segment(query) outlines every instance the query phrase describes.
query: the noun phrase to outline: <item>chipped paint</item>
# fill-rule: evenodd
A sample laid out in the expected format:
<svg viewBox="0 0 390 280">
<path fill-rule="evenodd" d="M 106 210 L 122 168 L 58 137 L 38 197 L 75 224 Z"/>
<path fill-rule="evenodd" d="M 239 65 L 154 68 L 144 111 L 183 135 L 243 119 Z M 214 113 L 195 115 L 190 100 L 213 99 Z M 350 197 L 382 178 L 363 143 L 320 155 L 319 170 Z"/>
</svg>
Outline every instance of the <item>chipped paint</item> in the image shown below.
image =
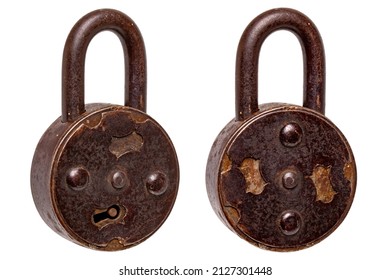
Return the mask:
<svg viewBox="0 0 390 280">
<path fill-rule="evenodd" d="M 224 212 L 226 215 L 226 217 L 230 223 L 231 224 L 235 226 L 236 225 L 237 225 L 240 219 L 240 215 L 239 211 L 235 208 L 231 206 L 224 206 Z"/>
<path fill-rule="evenodd" d="M 228 155 L 226 154 L 224 154 L 221 165 L 221 175 L 225 173 L 230 171 L 232 166 L 232 163 Z"/>
<path fill-rule="evenodd" d="M 91 129 L 95 128 L 99 126 L 103 118 L 101 113 L 97 113 L 92 115 L 85 120 L 83 122 L 84 125 Z"/>
<path fill-rule="evenodd" d="M 112 251 L 121 250 L 125 248 L 124 242 L 123 238 L 115 238 L 110 241 L 105 248 L 106 251 Z"/>
<path fill-rule="evenodd" d="M 109 147 L 109 151 L 113 154 L 118 158 L 119 158 L 125 154 L 132 152 L 139 152 L 141 148 L 143 145 L 143 139 L 141 135 L 135 132 L 133 132 L 133 133 L 127 136 L 118 138 L 116 137 L 112 137 L 111 143 Z"/>
<path fill-rule="evenodd" d="M 260 161 L 252 158 L 247 158 L 242 161 L 240 168 L 239 166 L 239 168 L 243 175 L 244 175 L 246 183 L 246 193 L 251 193 L 255 195 L 257 195 L 261 194 L 264 190 L 265 186 L 268 184 L 264 179 L 261 174 L 260 167 Z"/>
<path fill-rule="evenodd" d="M 333 199 L 337 192 L 335 192 L 331 183 L 330 178 L 331 166 L 327 167 L 326 167 L 319 165 L 314 168 L 313 173 L 310 177 L 314 184 L 317 192 L 316 201 L 320 201 L 324 203 L 328 203 L 332 202 Z"/>
<path fill-rule="evenodd" d="M 343 170 L 344 174 L 344 176 L 349 182 L 353 182 L 355 177 L 355 171 L 354 164 L 351 162 L 347 162 L 344 166 Z"/>
<path fill-rule="evenodd" d="M 132 113 L 129 117 L 130 120 L 134 122 L 139 124 L 146 123 L 148 120 L 149 122 L 149 117 L 147 115 L 138 113 Z"/>
</svg>

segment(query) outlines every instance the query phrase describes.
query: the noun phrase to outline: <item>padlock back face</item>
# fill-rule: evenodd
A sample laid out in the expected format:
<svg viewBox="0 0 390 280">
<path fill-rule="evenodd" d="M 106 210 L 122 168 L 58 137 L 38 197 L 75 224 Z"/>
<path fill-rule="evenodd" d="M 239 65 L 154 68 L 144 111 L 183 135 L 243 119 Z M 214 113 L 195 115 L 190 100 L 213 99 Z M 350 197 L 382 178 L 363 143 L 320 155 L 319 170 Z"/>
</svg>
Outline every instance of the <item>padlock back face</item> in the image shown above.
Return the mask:
<svg viewBox="0 0 390 280">
<path fill-rule="evenodd" d="M 352 152 L 342 133 L 324 116 L 312 110 L 302 107 L 285 104 L 264 104 L 256 115 L 240 123 L 234 120 L 221 132 L 209 158 L 208 169 L 208 190 L 214 208 L 224 223 L 241 237 L 254 245 L 271 250 L 284 251 L 297 250 L 311 246 L 322 240 L 337 228 L 348 212 L 354 197 L 356 182 L 356 171 Z"/>
<path fill-rule="evenodd" d="M 354 197 L 356 185 L 356 167 L 351 149 L 345 138 L 336 126 L 324 116 L 325 108 L 325 56 L 321 37 L 313 22 L 307 17 L 296 10 L 281 8 L 267 11 L 255 18 L 245 30 L 239 42 L 236 61 L 236 117 L 221 132 L 216 139 L 209 154 L 206 175 L 206 183 L 210 201 L 216 213 L 225 224 L 238 235 L 252 244 L 266 249 L 278 251 L 295 251 L 312 246 L 331 234 L 343 221 L 349 210 Z M 303 107 L 295 105 L 276 103 L 258 105 L 258 65 L 260 49 L 267 36 L 281 28 L 290 31 L 296 35 L 302 47 L 304 64 L 304 80 Z"/>
</svg>

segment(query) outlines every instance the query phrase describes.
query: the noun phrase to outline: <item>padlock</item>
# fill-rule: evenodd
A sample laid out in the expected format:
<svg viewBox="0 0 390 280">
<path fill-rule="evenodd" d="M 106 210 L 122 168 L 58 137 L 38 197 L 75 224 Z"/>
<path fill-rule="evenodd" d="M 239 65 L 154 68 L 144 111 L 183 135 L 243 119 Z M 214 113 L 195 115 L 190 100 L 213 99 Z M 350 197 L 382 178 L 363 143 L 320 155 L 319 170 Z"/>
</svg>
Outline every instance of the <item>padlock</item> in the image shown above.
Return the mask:
<svg viewBox="0 0 390 280">
<path fill-rule="evenodd" d="M 91 12 L 80 19 L 70 32 L 64 48 L 62 76 L 62 115 L 48 129 L 39 141 L 33 158 L 31 170 L 31 186 L 34 202 L 43 220 L 56 232 L 62 236 L 80 245 L 93 249 L 111 251 L 129 248 L 140 243 L 152 235 L 164 222 L 170 213 L 177 195 L 179 182 L 179 169 L 177 156 L 173 145 L 168 135 L 156 121 L 146 114 L 146 55 L 142 36 L 136 24 L 126 15 L 116 10 L 106 9 Z M 96 34 L 107 29 L 118 35 L 123 47 L 125 62 L 125 106 L 99 103 L 84 105 L 84 69 L 86 52 L 89 43 Z"/>
<path fill-rule="evenodd" d="M 213 145 L 207 162 L 206 181 L 208 195 L 214 210 L 225 225 L 242 238 L 255 246 L 274 251 L 293 251 L 303 249 L 318 243 L 331 234 L 340 224 L 348 213 L 354 197 L 357 177 L 354 157 L 348 142 L 338 128 L 324 116 L 325 102 L 325 59 L 322 40 L 317 29 L 311 20 L 296 10 L 281 8 L 267 11 L 257 17 L 248 25 L 241 38 L 238 48 L 236 64 L 236 117 L 220 132 Z M 258 62 L 260 49 L 265 39 L 273 32 L 281 29 L 290 31 L 296 35 L 302 47 L 304 63 L 304 96 L 303 107 L 289 104 L 280 103 L 258 104 Z"/>
</svg>

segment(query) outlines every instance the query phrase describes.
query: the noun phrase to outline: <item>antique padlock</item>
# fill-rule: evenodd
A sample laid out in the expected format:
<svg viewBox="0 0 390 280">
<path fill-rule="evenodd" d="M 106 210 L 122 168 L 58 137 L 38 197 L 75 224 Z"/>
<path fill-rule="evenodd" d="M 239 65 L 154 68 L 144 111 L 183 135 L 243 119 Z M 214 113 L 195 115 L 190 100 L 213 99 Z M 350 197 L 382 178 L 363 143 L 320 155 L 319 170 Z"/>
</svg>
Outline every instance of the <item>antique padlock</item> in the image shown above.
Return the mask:
<svg viewBox="0 0 390 280">
<path fill-rule="evenodd" d="M 313 22 L 300 12 L 290 9 L 282 8 L 268 11 L 260 15 L 251 22 L 243 33 L 238 48 L 236 64 L 236 117 L 221 132 L 215 141 L 209 155 L 206 174 L 206 181 L 209 198 L 216 213 L 227 227 L 249 242 L 262 248 L 277 251 L 291 251 L 306 248 L 321 241 L 335 230 L 347 215 L 353 200 L 356 184 L 356 167 L 352 151 L 344 136 L 335 125 L 324 116 L 325 102 L 325 61 L 322 40 Z M 258 62 L 260 49 L 267 36 L 279 29 L 289 30 L 297 36 L 302 47 L 304 63 L 304 96 L 303 107 L 289 104 L 275 103 L 258 105 Z"/>
<path fill-rule="evenodd" d="M 105 9 L 91 12 L 79 20 L 70 32 L 64 47 L 62 77 L 62 116 L 51 125 L 39 141 L 33 159 L 31 171 L 31 189 L 36 206 L 42 218 L 55 232 L 80 245 L 94 249 L 111 251 L 125 249 L 138 244 L 153 234 L 167 218 L 175 202 L 179 181 L 179 168 L 175 149 L 169 137 L 160 125 L 146 113 L 146 58 L 143 40 L 139 29 L 128 16 L 116 10 Z M 109 30 L 117 34 L 123 46 L 125 61 L 125 106 L 98 103 L 84 105 L 84 67 L 87 48 L 89 43 L 96 34 L 104 30 Z"/>
</svg>

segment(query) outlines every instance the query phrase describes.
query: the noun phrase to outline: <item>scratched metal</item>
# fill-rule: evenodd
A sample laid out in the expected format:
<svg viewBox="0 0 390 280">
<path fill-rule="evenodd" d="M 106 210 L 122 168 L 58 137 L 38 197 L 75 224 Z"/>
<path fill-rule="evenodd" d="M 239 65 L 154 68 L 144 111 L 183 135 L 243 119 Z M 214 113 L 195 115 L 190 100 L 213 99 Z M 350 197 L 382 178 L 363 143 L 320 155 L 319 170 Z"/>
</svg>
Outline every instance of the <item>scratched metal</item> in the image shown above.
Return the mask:
<svg viewBox="0 0 390 280">
<path fill-rule="evenodd" d="M 242 238 L 255 245 L 266 249 L 280 251 L 292 251 L 309 247 L 324 239 L 340 225 L 349 211 L 355 193 L 356 181 L 356 166 L 351 148 L 343 135 L 336 126 L 323 115 L 325 108 L 325 68 L 324 53 L 321 38 L 314 24 L 305 16 L 297 11 L 289 9 L 275 9 L 258 16 L 246 29 L 241 39 L 237 56 L 236 89 L 236 117 L 224 128 L 215 141 L 209 156 L 206 174 L 206 184 L 210 200 L 216 213 L 225 224 Z M 286 29 L 293 32 L 299 38 L 304 54 L 304 107 L 289 104 L 273 103 L 257 106 L 257 62 L 261 45 L 268 35 L 279 29 Z"/>
</svg>

